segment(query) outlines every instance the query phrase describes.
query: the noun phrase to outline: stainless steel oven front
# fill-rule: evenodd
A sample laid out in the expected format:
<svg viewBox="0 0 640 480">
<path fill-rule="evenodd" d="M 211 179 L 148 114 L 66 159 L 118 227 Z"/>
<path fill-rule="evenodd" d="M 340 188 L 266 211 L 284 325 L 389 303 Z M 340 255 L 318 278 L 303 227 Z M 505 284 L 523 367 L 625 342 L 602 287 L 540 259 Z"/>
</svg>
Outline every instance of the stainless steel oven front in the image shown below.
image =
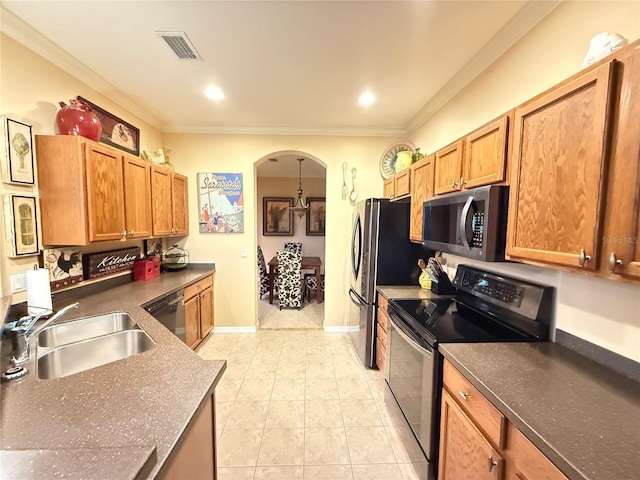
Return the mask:
<svg viewBox="0 0 640 480">
<path fill-rule="evenodd" d="M 395 399 L 428 461 L 430 478 L 435 478 L 435 470 L 437 462 L 437 448 L 439 428 L 437 415 L 439 399 L 439 384 L 442 363 L 438 351 L 416 332 L 390 305 L 389 310 L 389 318 L 391 326 L 389 335 L 388 372 L 387 382 Z"/>
</svg>

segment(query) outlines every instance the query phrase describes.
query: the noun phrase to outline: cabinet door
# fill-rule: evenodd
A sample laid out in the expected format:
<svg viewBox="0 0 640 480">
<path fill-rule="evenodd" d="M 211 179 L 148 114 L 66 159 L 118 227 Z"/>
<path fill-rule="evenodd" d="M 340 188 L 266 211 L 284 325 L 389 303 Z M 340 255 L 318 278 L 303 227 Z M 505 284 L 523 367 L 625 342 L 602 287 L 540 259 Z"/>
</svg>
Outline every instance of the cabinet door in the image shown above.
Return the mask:
<svg viewBox="0 0 640 480">
<path fill-rule="evenodd" d="M 509 441 L 507 454 L 507 480 L 567 480 L 566 476 L 534 445 L 514 426 L 510 423 L 509 428 Z"/>
<path fill-rule="evenodd" d="M 200 296 L 195 296 L 185 301 L 184 305 L 185 309 L 185 342 L 190 348 L 194 348 L 199 342 L 201 338 L 200 335 Z"/>
<path fill-rule="evenodd" d="M 503 181 L 505 176 L 508 118 L 505 116 L 472 133 L 466 138 L 465 155 L 462 184 L 464 188 L 474 188 L 480 186 Z"/>
<path fill-rule="evenodd" d="M 151 166 L 151 187 L 152 209 L 152 228 L 154 236 L 168 236 L 172 235 L 173 225 L 171 201 L 172 190 L 171 171 L 152 165 Z"/>
<path fill-rule="evenodd" d="M 173 231 L 173 235 L 188 235 L 188 208 L 187 185 L 187 177 L 174 173 L 172 176 L 172 205 Z"/>
<path fill-rule="evenodd" d="M 411 195 L 409 236 L 411 241 L 421 243 L 422 241 L 423 202 L 433 196 L 434 173 L 435 163 L 435 154 L 424 158 L 411 166 Z"/>
<path fill-rule="evenodd" d="M 463 139 L 442 149 L 436 153 L 435 174 L 435 184 L 434 188 L 435 194 L 441 194 L 461 190 L 460 181 L 462 174 L 462 164 L 464 143 Z"/>
<path fill-rule="evenodd" d="M 213 289 L 209 287 L 199 294 L 200 304 L 200 331 L 202 339 L 206 337 L 212 329 L 214 324 L 213 320 Z"/>
<path fill-rule="evenodd" d="M 393 176 L 383 182 L 383 194 L 384 198 L 388 198 L 390 199 L 394 197 L 394 180 Z"/>
<path fill-rule="evenodd" d="M 496 452 L 468 418 L 451 398 L 446 391 L 443 391 L 441 420 L 441 429 L 439 463 L 439 480 L 458 480 L 463 479 L 486 480 L 501 480 L 504 464 L 503 460 Z"/>
<path fill-rule="evenodd" d="M 407 197 L 410 193 L 411 184 L 410 169 L 406 169 L 394 175 L 394 200 Z"/>
<path fill-rule="evenodd" d="M 603 175 L 605 160 L 608 118 L 610 114 L 610 80 L 612 61 L 574 80 L 542 94 L 515 110 L 513 162 L 508 223 L 507 255 L 511 259 L 594 269 L 598 263 L 601 226 Z"/>
<path fill-rule="evenodd" d="M 152 236 L 151 200 L 150 171 L 150 164 L 135 158 L 126 156 L 123 158 L 124 176 L 125 219 L 127 234 L 127 238 L 147 238 Z"/>
<path fill-rule="evenodd" d="M 640 127 L 638 123 L 640 116 L 640 49 L 634 49 L 619 61 L 617 97 L 619 108 L 613 135 L 612 157 L 610 166 L 603 239 L 603 257 L 601 261 L 602 270 L 611 275 L 620 275 L 640 279 L 640 198 L 638 194 L 640 190 Z"/>
<path fill-rule="evenodd" d="M 89 235 L 89 241 L 121 240 L 125 237 L 124 194 L 122 159 L 120 155 L 109 149 L 103 149 L 98 144 L 87 143 L 85 149 L 87 188 L 87 200 Z"/>
</svg>

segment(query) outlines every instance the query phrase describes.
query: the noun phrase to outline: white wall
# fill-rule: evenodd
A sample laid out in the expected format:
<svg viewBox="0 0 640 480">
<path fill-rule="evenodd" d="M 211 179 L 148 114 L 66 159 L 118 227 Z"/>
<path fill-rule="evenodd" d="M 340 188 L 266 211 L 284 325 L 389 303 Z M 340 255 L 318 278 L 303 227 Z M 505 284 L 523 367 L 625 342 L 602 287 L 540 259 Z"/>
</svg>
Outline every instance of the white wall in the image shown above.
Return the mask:
<svg viewBox="0 0 640 480">
<path fill-rule="evenodd" d="M 577 72 L 584 58 L 591 38 L 600 31 L 618 32 L 632 41 L 640 37 L 640 2 L 608 2 L 567 2 L 562 4 L 411 135 L 410 140 L 427 152 L 433 152 Z M 591 277 L 581 274 L 510 263 L 506 264 L 478 264 L 479 267 L 550 285 L 557 288 L 556 309 L 556 326 L 565 331 L 640 362 L 640 286 Z M 447 256 L 451 265 L 462 263 L 474 263 L 455 256 Z"/>
<path fill-rule="evenodd" d="M 299 184 L 298 178 L 258 177 L 257 182 L 257 225 L 258 243 L 261 247 L 267 262 L 274 256 L 276 252 L 282 250 L 285 242 L 301 242 L 303 246 L 303 256 L 319 256 L 324 266 L 325 260 L 325 236 L 306 236 L 306 215 L 301 218 L 293 214 L 293 236 L 263 236 L 263 197 L 291 197 L 297 202 L 297 191 Z M 325 178 L 306 178 L 302 177 L 303 191 L 303 201 L 310 197 L 325 197 Z"/>
</svg>

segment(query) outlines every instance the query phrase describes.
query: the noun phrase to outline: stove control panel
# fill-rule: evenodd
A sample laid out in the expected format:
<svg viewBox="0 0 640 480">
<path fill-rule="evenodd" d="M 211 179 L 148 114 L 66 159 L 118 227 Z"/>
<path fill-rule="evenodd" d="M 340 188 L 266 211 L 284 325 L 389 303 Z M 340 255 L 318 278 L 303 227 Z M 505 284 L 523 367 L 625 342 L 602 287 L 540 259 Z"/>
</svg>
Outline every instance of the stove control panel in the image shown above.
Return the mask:
<svg viewBox="0 0 640 480">
<path fill-rule="evenodd" d="M 455 284 L 464 288 L 469 291 L 479 293 L 503 303 L 516 307 L 519 307 L 522 301 L 524 288 L 515 284 L 511 283 L 504 279 L 493 278 L 485 274 L 472 271 L 459 269 L 456 275 Z"/>
</svg>

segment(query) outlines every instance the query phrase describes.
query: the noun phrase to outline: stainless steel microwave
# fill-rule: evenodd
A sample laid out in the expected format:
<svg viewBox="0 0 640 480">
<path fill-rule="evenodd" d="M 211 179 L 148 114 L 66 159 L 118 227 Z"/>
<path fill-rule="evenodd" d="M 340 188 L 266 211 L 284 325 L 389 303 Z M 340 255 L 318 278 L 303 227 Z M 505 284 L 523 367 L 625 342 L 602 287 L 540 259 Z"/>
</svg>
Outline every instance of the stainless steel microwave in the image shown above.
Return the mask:
<svg viewBox="0 0 640 480">
<path fill-rule="evenodd" d="M 508 198 L 508 186 L 489 185 L 470 190 L 438 196 L 423 203 L 423 245 L 432 249 L 484 261 L 504 261 L 506 237 Z"/>
</svg>

